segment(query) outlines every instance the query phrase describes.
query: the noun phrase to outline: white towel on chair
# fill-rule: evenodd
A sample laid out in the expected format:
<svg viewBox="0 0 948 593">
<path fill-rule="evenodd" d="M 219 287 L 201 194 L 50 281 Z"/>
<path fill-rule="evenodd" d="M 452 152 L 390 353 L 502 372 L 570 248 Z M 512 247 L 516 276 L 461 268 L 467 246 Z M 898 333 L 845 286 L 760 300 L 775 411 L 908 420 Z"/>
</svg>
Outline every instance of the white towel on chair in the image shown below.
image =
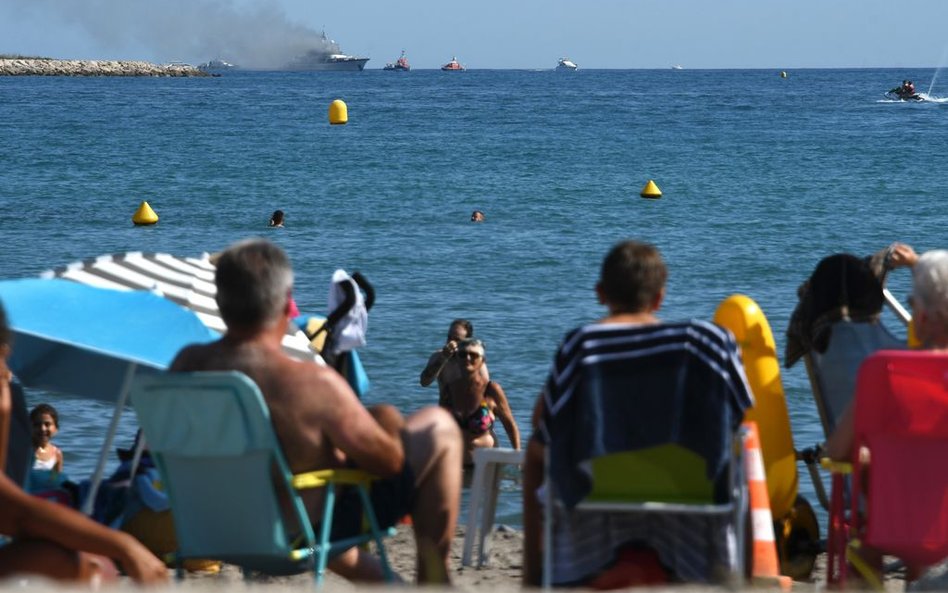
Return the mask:
<svg viewBox="0 0 948 593">
<path fill-rule="evenodd" d="M 350 283 L 355 293 L 355 303 L 348 313 L 338 323 L 333 333 L 334 337 L 332 350 L 334 354 L 353 350 L 366 344 L 367 320 L 368 315 L 363 294 L 357 284 L 345 270 L 339 269 L 333 273 L 328 300 L 328 313 L 334 312 L 345 300 L 346 294 L 343 288 L 344 283 Z"/>
</svg>

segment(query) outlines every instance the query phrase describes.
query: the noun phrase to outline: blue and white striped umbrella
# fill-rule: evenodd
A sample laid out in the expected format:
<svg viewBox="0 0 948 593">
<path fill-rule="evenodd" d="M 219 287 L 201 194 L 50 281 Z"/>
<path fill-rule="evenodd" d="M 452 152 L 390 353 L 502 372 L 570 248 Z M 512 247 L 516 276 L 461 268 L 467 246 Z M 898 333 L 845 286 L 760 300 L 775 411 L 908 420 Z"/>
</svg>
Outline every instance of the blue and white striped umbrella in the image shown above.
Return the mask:
<svg viewBox="0 0 948 593">
<path fill-rule="evenodd" d="M 219 333 L 223 333 L 226 329 L 215 300 L 216 288 L 214 281 L 215 268 L 208 254 L 195 258 L 182 258 L 162 253 L 129 252 L 121 254 L 105 255 L 56 268 L 43 273 L 43 278 L 60 278 L 97 287 L 124 291 L 135 290 L 146 290 L 160 295 L 195 312 L 205 325 Z M 284 351 L 289 355 L 300 360 L 313 360 L 322 364 L 322 359 L 312 348 L 304 333 L 291 324 L 283 340 Z"/>
</svg>

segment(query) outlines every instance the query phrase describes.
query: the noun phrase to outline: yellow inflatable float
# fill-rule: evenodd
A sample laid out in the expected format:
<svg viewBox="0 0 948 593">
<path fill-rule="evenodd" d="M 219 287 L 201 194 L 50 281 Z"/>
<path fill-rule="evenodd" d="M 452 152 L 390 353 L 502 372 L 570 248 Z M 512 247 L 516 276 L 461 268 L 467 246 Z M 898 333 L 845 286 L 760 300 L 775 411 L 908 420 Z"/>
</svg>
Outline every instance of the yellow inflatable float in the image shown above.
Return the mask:
<svg viewBox="0 0 948 593">
<path fill-rule="evenodd" d="M 757 303 L 745 295 L 732 295 L 720 303 L 714 317 L 714 322 L 730 330 L 740 346 L 746 375 L 755 399 L 755 406 L 746 412 L 745 420 L 756 422 L 758 426 L 772 515 L 775 522 L 775 532 L 781 563 L 781 573 L 797 579 L 806 578 L 811 573 L 818 549 L 819 531 L 815 515 L 808 502 L 798 495 L 798 479 L 796 457 L 789 416 L 781 380 L 775 342 L 769 323 Z"/>
</svg>

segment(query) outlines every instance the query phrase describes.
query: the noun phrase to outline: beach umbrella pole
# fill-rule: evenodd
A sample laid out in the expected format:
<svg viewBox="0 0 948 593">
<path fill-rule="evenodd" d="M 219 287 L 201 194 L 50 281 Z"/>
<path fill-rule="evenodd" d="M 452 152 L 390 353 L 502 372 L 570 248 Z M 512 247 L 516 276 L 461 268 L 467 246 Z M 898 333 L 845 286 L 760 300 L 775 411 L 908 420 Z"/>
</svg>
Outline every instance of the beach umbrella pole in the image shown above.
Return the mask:
<svg viewBox="0 0 948 593">
<path fill-rule="evenodd" d="M 106 436 L 95 471 L 92 477 L 89 491 L 82 507 L 82 512 L 87 515 L 91 515 L 93 510 L 97 492 L 102 479 L 118 426 L 128 395 L 137 366 L 135 363 L 129 365 L 124 378 L 121 391 L 115 405 L 115 409 Z"/>
</svg>

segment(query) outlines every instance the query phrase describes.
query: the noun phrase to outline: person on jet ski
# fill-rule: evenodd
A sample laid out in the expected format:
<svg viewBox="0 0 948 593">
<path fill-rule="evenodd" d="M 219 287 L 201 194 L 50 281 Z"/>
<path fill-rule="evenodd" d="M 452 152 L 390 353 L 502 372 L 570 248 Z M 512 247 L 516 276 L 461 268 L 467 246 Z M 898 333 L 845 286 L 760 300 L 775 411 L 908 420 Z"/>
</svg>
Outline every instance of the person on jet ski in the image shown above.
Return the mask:
<svg viewBox="0 0 948 593">
<path fill-rule="evenodd" d="M 912 98 L 915 94 L 915 90 L 914 83 L 909 80 L 903 80 L 901 86 L 891 89 L 889 93 L 898 97 L 901 99 L 905 99 Z"/>
<path fill-rule="evenodd" d="M 895 95 L 901 96 L 904 92 L 907 86 L 909 81 L 907 79 L 902 81 L 901 85 L 900 85 L 889 90 L 888 93 Z"/>
</svg>

